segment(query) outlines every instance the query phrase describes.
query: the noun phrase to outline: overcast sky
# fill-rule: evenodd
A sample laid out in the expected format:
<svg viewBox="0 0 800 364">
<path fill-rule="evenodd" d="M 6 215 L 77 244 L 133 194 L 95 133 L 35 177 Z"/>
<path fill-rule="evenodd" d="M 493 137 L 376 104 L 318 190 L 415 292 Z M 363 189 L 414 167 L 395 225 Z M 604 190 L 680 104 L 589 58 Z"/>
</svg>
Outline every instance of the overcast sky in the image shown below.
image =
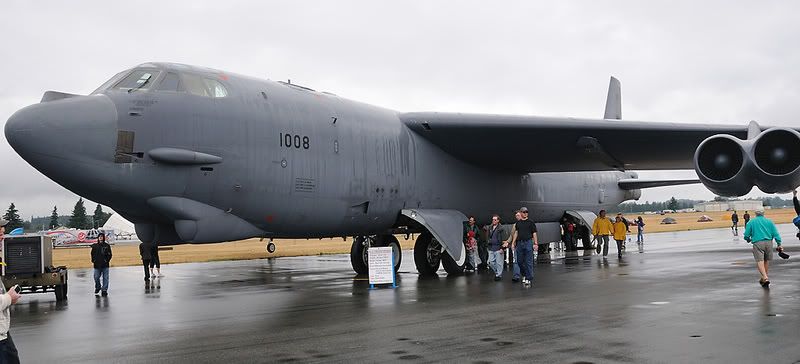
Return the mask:
<svg viewBox="0 0 800 364">
<path fill-rule="evenodd" d="M 427 1 L 324 1 L 314 2 L 168 1 L 112 2 L 108 1 L 5 1 L 0 4 L 0 71 L 0 124 L 16 110 L 39 100 L 46 89 L 87 94 L 119 71 L 150 60 L 201 65 L 243 74 L 297 83 L 352 99 L 402 111 L 447 111 L 601 118 L 610 74 L 622 80 L 624 119 L 635 120 L 746 124 L 751 119 L 765 124 L 797 126 L 800 113 L 800 2 L 692 1 L 545 2 Z M 0 142 L 0 164 L 3 172 L 0 184 L 0 209 L 14 201 L 24 217 L 49 214 L 54 204 L 63 213 L 69 213 L 78 197 L 31 168 L 10 148 L 4 136 Z M 673 195 L 680 198 L 710 199 L 714 196 L 700 185 L 644 190 L 642 200 L 664 200 Z M 651 172 L 642 177 L 694 177 L 694 172 L 673 173 Z"/>
</svg>

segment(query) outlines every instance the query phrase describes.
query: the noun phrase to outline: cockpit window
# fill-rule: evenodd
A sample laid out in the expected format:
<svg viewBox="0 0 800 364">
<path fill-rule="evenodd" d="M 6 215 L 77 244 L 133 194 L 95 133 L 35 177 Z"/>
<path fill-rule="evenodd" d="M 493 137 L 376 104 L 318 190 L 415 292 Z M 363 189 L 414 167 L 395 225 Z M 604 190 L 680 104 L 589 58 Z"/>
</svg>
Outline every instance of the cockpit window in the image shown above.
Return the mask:
<svg viewBox="0 0 800 364">
<path fill-rule="evenodd" d="M 118 73 L 99 87 L 94 91 L 93 90 L 92 94 L 96 94 L 101 92 L 105 90 L 111 86 L 112 85 L 118 82 L 124 75 L 128 73 L 128 70 L 126 70 Z"/>
<path fill-rule="evenodd" d="M 175 92 L 182 91 L 180 87 L 180 79 L 177 73 L 172 72 L 168 72 L 159 84 L 156 89 L 160 91 L 171 91 Z"/>
<path fill-rule="evenodd" d="M 156 70 L 140 69 L 136 69 L 114 86 L 114 89 L 131 91 L 132 90 L 145 90 L 149 89 L 152 83 L 156 79 L 160 72 Z"/>
<path fill-rule="evenodd" d="M 194 95 L 216 98 L 226 97 L 228 93 L 227 89 L 218 81 L 212 79 L 200 77 L 201 76 L 190 74 L 182 74 L 182 83 L 186 91 Z"/>
</svg>

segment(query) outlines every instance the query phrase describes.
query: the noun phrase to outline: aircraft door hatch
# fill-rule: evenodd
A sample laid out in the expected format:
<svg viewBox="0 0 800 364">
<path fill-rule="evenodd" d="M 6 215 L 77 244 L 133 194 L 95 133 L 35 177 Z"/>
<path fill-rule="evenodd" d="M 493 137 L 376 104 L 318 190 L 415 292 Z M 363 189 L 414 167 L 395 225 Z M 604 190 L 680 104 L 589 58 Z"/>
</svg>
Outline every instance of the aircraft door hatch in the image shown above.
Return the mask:
<svg viewBox="0 0 800 364">
<path fill-rule="evenodd" d="M 463 222 L 468 219 L 464 214 L 456 210 L 434 209 L 402 209 L 401 214 L 419 223 L 429 231 L 441 244 L 444 250 L 448 252 L 458 265 L 463 265 L 466 258 L 466 252 L 464 248 L 463 237 Z"/>
</svg>

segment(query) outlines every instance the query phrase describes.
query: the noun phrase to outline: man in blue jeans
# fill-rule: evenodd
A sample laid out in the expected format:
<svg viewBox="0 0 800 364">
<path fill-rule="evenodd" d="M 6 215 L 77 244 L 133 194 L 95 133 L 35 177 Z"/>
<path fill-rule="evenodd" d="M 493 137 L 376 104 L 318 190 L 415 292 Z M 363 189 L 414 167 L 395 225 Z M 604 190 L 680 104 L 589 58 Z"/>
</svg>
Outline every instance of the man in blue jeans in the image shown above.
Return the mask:
<svg viewBox="0 0 800 364">
<path fill-rule="evenodd" d="M 512 240 L 512 249 L 514 249 L 521 272 L 523 276 L 522 282 L 525 287 L 531 287 L 534 272 L 533 261 L 533 250 L 538 248 L 537 230 L 535 225 L 532 221 L 528 219 L 528 209 L 522 206 L 519 211 L 521 214 L 521 219 L 515 223 L 515 231 Z"/>
<path fill-rule="evenodd" d="M 508 260 L 509 268 L 513 271 L 512 278 L 512 282 L 519 282 L 520 278 L 520 269 L 517 263 L 517 256 L 513 249 L 508 249 Z M 516 225 L 512 225 L 512 228 L 507 240 L 504 240 L 503 243 L 504 249 L 510 245 L 512 245 L 513 240 L 516 229 Z M 521 214 L 518 210 L 515 214 L 516 221 L 521 221 Z"/>
<path fill-rule="evenodd" d="M 488 229 L 488 265 L 495 273 L 494 281 L 500 281 L 502 278 L 504 256 L 504 248 L 508 247 L 503 241 L 502 237 L 503 233 L 503 230 L 500 224 L 500 216 L 495 213 L 492 217 L 492 223 Z"/>
<path fill-rule="evenodd" d="M 97 242 L 91 245 L 91 258 L 94 269 L 95 295 L 99 294 L 102 290 L 102 296 L 108 296 L 109 272 L 110 261 L 112 258 L 112 253 L 110 245 L 105 240 L 105 235 L 101 232 L 97 238 Z M 102 275 L 102 284 L 101 286 L 100 279 Z"/>
</svg>

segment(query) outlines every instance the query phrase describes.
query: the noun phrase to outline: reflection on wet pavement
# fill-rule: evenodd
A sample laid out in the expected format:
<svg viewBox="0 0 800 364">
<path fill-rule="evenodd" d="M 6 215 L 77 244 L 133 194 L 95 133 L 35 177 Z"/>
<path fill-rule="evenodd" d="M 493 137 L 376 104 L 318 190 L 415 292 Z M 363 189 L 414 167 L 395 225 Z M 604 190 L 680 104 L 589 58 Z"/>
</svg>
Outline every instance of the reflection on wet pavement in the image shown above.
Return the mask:
<svg viewBox="0 0 800 364">
<path fill-rule="evenodd" d="M 353 275 L 347 255 L 168 265 L 162 268 L 166 276 L 143 283 L 141 267 L 112 268 L 109 297 L 94 297 L 92 278 L 88 270 L 70 270 L 69 302 L 57 305 L 52 294 L 24 295 L 22 303 L 12 307 L 12 332 L 24 362 L 249 362 L 377 362 L 388 361 L 535 362 L 752 362 L 757 361 L 794 362 L 799 360 L 800 265 L 794 259 L 773 262 L 770 289 L 761 289 L 747 243 L 731 236 L 727 229 L 646 235 L 641 254 L 633 243 L 621 260 L 612 249 L 607 259 L 583 251 L 554 254 L 553 260 L 537 263 L 533 288 L 511 283 L 509 273 L 498 283 L 488 274 L 448 277 L 443 271 L 435 278 L 420 278 L 415 271 L 411 252 L 405 252 L 397 287 L 369 290 L 366 278 Z M 800 251 L 792 226 L 782 225 L 789 253 Z"/>
</svg>

